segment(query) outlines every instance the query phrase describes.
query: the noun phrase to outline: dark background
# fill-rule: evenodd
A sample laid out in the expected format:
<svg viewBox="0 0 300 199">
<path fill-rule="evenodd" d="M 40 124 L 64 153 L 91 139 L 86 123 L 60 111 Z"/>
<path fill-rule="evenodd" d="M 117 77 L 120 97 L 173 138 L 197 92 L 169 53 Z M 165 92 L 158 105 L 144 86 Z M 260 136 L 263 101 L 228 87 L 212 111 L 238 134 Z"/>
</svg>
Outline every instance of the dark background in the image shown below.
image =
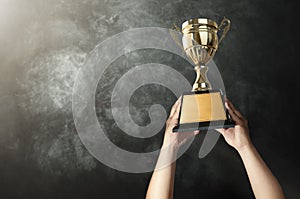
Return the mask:
<svg viewBox="0 0 300 199">
<path fill-rule="evenodd" d="M 299 118 L 299 73 L 297 73 L 296 51 L 298 16 L 295 3 L 287 0 L 249 0 L 245 1 L 235 0 L 226 1 L 218 0 L 191 0 L 187 1 L 177 0 L 51 0 L 0 0 L 0 177 L 0 198 L 143 198 L 152 173 L 134 174 L 121 172 L 107 167 L 92 157 L 81 143 L 75 128 L 72 115 L 72 87 L 78 70 L 87 54 L 100 42 L 117 33 L 134 28 L 143 27 L 157 27 L 170 28 L 174 22 L 178 25 L 186 19 L 194 17 L 207 17 L 219 22 L 225 16 L 232 21 L 232 28 L 221 45 L 214 59 L 222 75 L 228 96 L 249 121 L 252 141 L 281 184 L 288 198 L 300 198 L 299 184 L 299 132 L 298 128 Z M 189 150 L 178 160 L 175 184 L 175 198 L 254 198 L 242 163 L 238 155 L 221 137 L 209 155 L 202 159 L 196 157 L 205 133 L 198 136 Z M 116 144 L 131 151 L 143 151 L 149 145 L 154 149 L 160 147 L 163 130 L 151 140 L 142 141 L 126 137 L 116 128 L 110 128 L 113 124 L 113 120 L 103 120 L 103 118 L 111 118 L 110 99 L 111 90 L 120 76 L 135 65 L 155 61 L 166 64 L 177 69 L 192 82 L 194 77 L 192 67 L 176 68 L 181 59 L 165 52 L 158 52 L 151 50 L 144 50 L 121 57 L 107 69 L 105 78 L 111 79 L 108 85 L 105 79 L 99 81 L 96 104 L 98 118 Z M 148 123 L 147 108 L 155 102 L 163 104 L 168 112 L 176 97 L 166 88 L 155 85 L 146 85 L 136 91 L 131 100 L 131 111 L 137 124 L 144 125 Z"/>
</svg>

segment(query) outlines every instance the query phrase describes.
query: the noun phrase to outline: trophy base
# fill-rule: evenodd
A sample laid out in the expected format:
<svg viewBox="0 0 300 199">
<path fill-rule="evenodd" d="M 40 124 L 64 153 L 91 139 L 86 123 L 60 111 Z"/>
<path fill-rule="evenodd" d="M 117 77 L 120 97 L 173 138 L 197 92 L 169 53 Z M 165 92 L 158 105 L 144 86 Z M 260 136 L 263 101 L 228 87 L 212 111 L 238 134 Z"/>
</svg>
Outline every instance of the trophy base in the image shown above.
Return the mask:
<svg viewBox="0 0 300 199">
<path fill-rule="evenodd" d="M 173 132 L 176 133 L 192 132 L 196 130 L 200 130 L 203 131 L 219 129 L 226 128 L 224 129 L 235 127 L 233 126 L 235 125 L 230 123 L 226 124 L 223 122 L 215 122 L 211 121 L 211 122 L 202 123 L 197 126 L 196 126 L 192 124 L 182 124 L 173 128 Z"/>
<path fill-rule="evenodd" d="M 207 90 L 205 91 L 201 91 L 189 92 L 183 93 L 179 118 L 179 123 L 173 130 L 173 132 L 189 132 L 197 130 L 205 130 L 221 128 L 227 128 L 234 127 L 235 124 L 225 107 L 224 98 L 222 94 L 221 90 Z"/>
</svg>

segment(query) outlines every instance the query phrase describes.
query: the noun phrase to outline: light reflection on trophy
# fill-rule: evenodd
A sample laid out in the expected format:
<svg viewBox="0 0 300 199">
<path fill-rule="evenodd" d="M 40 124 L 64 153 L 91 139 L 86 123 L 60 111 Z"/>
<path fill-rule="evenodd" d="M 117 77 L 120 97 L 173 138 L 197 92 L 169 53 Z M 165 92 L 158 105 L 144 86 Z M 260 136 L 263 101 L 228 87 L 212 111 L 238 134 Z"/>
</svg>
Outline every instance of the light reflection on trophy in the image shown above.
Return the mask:
<svg viewBox="0 0 300 199">
<path fill-rule="evenodd" d="M 181 29 L 174 25 L 174 29 L 182 33 L 183 35 L 182 39 L 182 43 L 184 50 L 188 57 L 192 60 L 195 65 L 196 77 L 195 83 L 193 85 L 193 91 L 204 91 L 212 88 L 207 77 L 207 65 L 214 56 L 218 48 L 219 43 L 221 42 L 227 33 L 230 28 L 230 19 L 224 18 L 221 22 L 219 27 L 215 21 L 205 18 L 197 18 L 195 19 L 190 19 L 182 23 Z M 219 40 L 218 31 L 223 31 Z"/>
<path fill-rule="evenodd" d="M 196 79 L 193 85 L 191 92 L 184 92 L 182 99 L 182 104 L 180 112 L 179 124 L 172 130 L 175 132 L 185 132 L 195 130 L 199 130 L 215 128 L 226 128 L 233 127 L 234 123 L 224 105 L 224 98 L 222 91 L 217 89 L 212 89 L 211 85 L 207 77 L 208 68 L 207 66 L 214 56 L 218 48 L 219 44 L 224 38 L 230 28 L 230 20 L 226 18 L 222 20 L 219 27 L 215 21 L 205 18 L 197 18 L 195 19 L 190 19 L 182 23 L 181 28 L 174 25 L 173 30 L 176 30 L 182 33 L 182 38 L 180 43 L 178 38 L 175 34 L 171 35 L 178 45 L 182 46 L 187 56 L 193 61 L 196 74 Z"/>
</svg>

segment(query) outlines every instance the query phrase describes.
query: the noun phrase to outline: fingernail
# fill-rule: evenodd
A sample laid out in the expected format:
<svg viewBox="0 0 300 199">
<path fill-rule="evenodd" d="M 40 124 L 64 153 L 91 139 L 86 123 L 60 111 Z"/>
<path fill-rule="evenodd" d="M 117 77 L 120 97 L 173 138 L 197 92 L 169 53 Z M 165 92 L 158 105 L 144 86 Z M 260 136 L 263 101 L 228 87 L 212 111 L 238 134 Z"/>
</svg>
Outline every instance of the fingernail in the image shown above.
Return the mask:
<svg viewBox="0 0 300 199">
<path fill-rule="evenodd" d="M 230 109 L 229 103 L 227 102 L 225 102 L 225 105 L 227 109 Z"/>
</svg>

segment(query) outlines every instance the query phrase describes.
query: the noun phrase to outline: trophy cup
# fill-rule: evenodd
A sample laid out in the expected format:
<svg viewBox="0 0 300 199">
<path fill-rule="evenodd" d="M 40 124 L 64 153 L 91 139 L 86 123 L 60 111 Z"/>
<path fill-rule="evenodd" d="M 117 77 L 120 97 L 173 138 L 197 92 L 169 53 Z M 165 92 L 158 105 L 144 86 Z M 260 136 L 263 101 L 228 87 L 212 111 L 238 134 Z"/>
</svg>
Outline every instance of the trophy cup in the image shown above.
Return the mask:
<svg viewBox="0 0 300 199">
<path fill-rule="evenodd" d="M 192 91 L 183 93 L 182 98 L 182 105 L 180 110 L 179 123 L 173 130 L 175 132 L 184 132 L 194 130 L 200 130 L 214 128 L 228 128 L 234 126 L 234 123 L 224 105 L 224 99 L 222 91 L 218 89 L 212 89 L 211 85 L 207 77 L 208 68 L 207 65 L 213 58 L 218 48 L 219 44 L 224 38 L 230 28 L 230 20 L 226 18 L 222 20 L 219 26 L 215 21 L 205 18 L 196 18 L 194 19 L 190 19 L 182 23 L 181 28 L 174 25 L 173 30 L 181 32 L 183 36 L 181 41 L 182 45 L 178 41 L 171 33 L 171 35 L 176 42 L 182 46 L 188 58 L 190 58 L 194 64 L 194 69 L 196 73 L 196 79 L 192 87 Z M 219 37 L 220 31 L 221 33 L 220 40 Z"/>
</svg>

